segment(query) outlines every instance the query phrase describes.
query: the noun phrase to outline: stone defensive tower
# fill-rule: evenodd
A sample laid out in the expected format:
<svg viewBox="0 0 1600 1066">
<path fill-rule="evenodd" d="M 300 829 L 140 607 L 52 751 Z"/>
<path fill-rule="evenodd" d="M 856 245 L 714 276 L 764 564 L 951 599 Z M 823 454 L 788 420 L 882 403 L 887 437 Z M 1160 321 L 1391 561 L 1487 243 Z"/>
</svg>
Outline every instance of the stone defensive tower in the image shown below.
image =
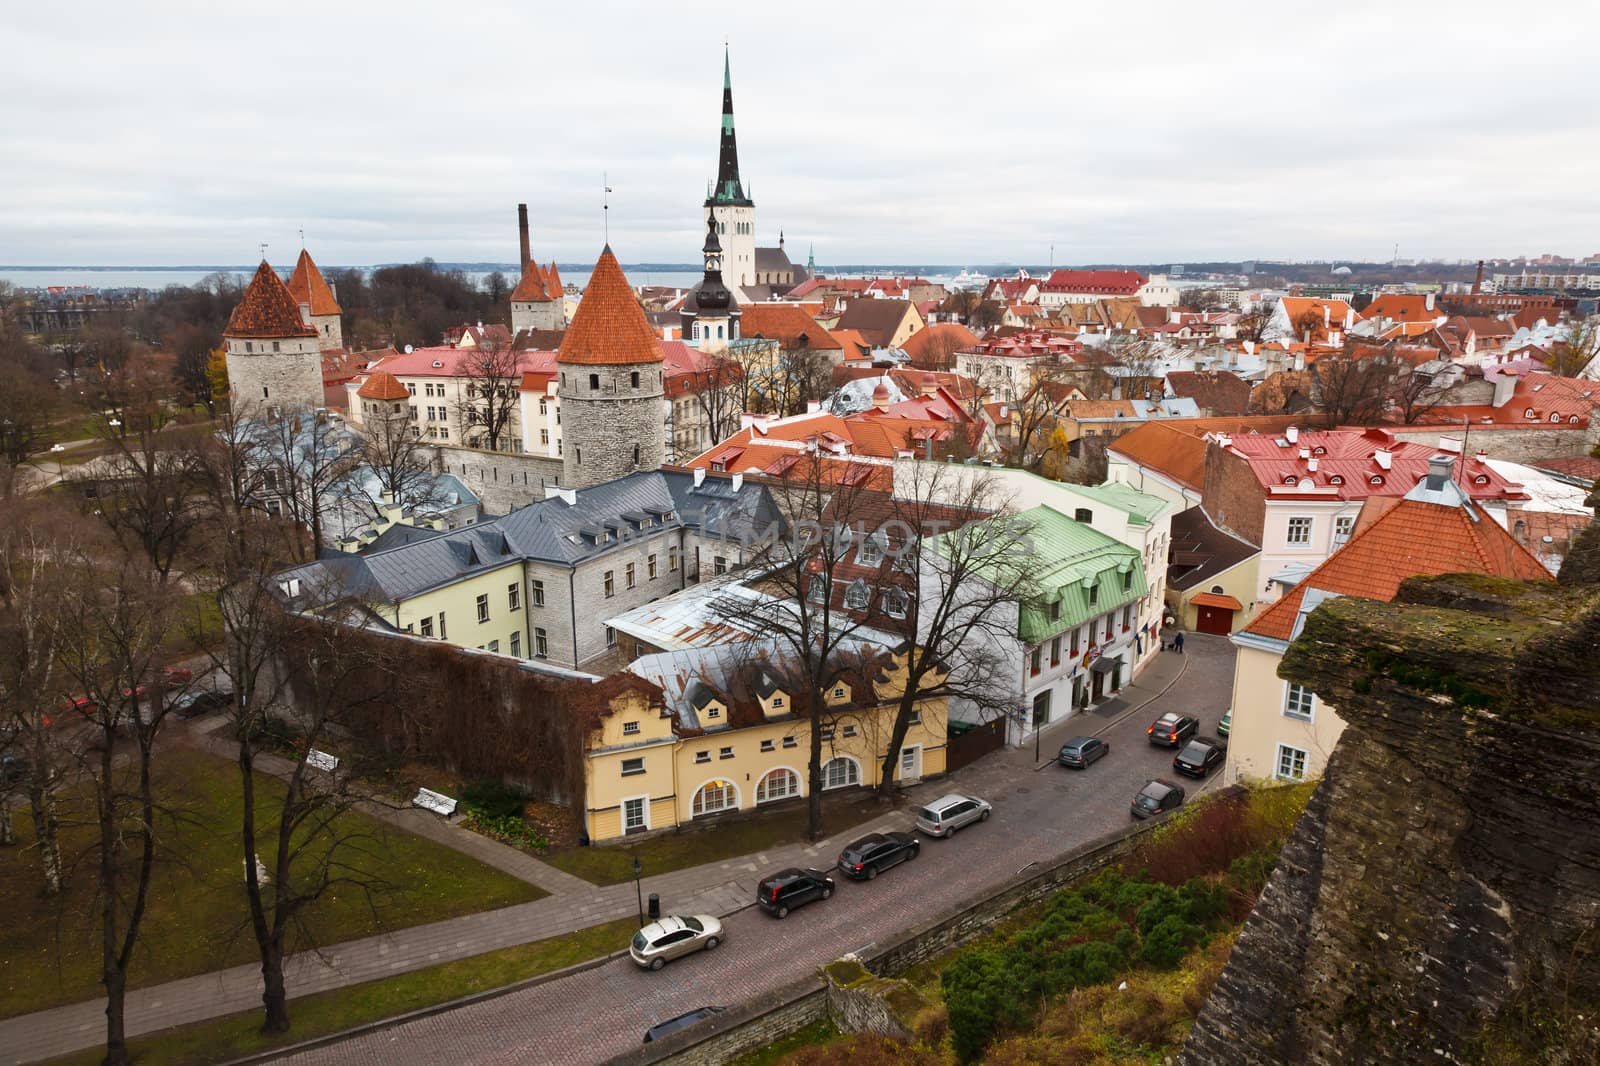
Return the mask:
<svg viewBox="0 0 1600 1066">
<path fill-rule="evenodd" d="M 307 251 L 302 249 L 294 270 L 287 284 L 288 291 L 299 307 L 303 322 L 316 330 L 320 348 L 325 351 L 343 349 L 342 337 L 341 310 L 332 287 L 323 277 Z"/>
<path fill-rule="evenodd" d="M 303 318 L 300 305 L 267 261 L 263 260 L 232 314 L 224 333 L 230 393 L 235 412 L 246 417 L 267 417 L 293 410 L 324 408 L 321 346 L 317 330 Z"/>
<path fill-rule="evenodd" d="M 532 258 L 527 205 L 519 203 L 518 210 L 521 276 L 510 297 L 512 334 L 516 335 L 526 330 L 560 330 L 566 326 L 562 284 L 554 260 L 544 269 Z"/>
<path fill-rule="evenodd" d="M 651 328 L 608 244 L 599 258 L 557 355 L 563 443 L 563 486 L 578 489 L 614 479 L 639 470 L 656 470 L 665 459 L 664 360 L 661 344 Z"/>
</svg>

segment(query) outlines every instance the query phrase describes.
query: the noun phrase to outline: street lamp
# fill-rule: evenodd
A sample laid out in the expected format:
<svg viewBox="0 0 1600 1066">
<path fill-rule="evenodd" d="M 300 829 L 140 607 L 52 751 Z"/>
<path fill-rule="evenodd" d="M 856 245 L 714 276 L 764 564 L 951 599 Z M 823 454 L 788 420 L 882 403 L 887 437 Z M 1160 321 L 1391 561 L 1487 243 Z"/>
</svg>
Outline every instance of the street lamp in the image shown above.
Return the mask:
<svg viewBox="0 0 1600 1066">
<path fill-rule="evenodd" d="M 638 902 L 639 927 L 642 928 L 644 924 L 644 909 L 642 899 L 641 876 L 643 867 L 636 853 L 632 861 L 632 870 L 636 885 L 636 894 Z"/>
</svg>

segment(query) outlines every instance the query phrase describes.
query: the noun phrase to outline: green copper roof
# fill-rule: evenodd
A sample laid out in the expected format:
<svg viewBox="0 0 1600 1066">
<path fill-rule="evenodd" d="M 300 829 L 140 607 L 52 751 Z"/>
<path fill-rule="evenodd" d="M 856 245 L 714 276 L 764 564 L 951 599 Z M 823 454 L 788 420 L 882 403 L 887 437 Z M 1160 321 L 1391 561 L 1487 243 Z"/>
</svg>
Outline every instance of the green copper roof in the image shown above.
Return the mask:
<svg viewBox="0 0 1600 1066">
<path fill-rule="evenodd" d="M 1070 491 L 1097 501 L 1109 507 L 1126 513 L 1133 524 L 1148 525 L 1169 506 L 1168 502 L 1156 496 L 1141 492 L 1126 483 L 1108 482 L 1100 485 L 1070 485 Z"/>
</svg>

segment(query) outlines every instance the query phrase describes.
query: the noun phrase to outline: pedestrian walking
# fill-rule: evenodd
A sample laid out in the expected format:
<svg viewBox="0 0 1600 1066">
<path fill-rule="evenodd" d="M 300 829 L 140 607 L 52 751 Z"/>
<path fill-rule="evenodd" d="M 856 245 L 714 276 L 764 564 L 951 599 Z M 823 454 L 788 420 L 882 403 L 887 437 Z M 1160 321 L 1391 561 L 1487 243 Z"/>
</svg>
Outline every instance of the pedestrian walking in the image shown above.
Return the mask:
<svg viewBox="0 0 1600 1066">
<path fill-rule="evenodd" d="M 1179 654 L 1183 654 L 1184 644 L 1184 634 L 1180 631 L 1175 635 L 1173 642 L 1173 647 Z"/>
</svg>

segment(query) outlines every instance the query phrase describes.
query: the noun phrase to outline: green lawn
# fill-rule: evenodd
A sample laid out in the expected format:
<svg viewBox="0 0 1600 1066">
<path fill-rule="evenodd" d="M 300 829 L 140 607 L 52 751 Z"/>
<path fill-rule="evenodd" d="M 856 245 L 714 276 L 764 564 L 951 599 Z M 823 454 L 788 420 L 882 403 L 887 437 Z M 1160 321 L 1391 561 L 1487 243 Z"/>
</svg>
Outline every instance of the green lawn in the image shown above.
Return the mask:
<svg viewBox="0 0 1600 1066">
<path fill-rule="evenodd" d="M 621 844 L 555 850 L 542 857 L 547 863 L 600 886 L 633 880 L 632 861 L 637 854 L 646 877 L 697 865 L 727 860 L 804 840 L 807 818 L 804 804 L 773 811 L 741 815 L 735 819 Z M 886 813 L 872 792 L 855 791 L 844 795 L 825 797 L 823 805 L 823 828 L 830 834 Z"/>
<path fill-rule="evenodd" d="M 628 918 L 582 929 L 564 936 L 534 942 L 296 1000 L 290 1001 L 291 1032 L 273 1038 L 260 1033 L 261 1012 L 250 1011 L 138 1038 L 129 1043 L 137 1066 L 180 1066 L 224 1061 L 328 1034 L 534 977 L 620 950 L 636 930 L 636 919 Z M 103 1058 L 98 1048 L 53 1061 L 60 1066 L 92 1066 Z"/>
<path fill-rule="evenodd" d="M 129 981 L 138 987 L 257 960 L 255 943 L 247 928 L 237 825 L 242 804 L 237 768 L 230 762 L 186 749 L 157 752 L 159 790 L 177 816 L 158 821 L 163 847 Z M 84 794 L 69 793 L 60 803 L 69 873 L 67 890 L 59 900 L 41 898 L 37 853 L 28 848 L 33 828 L 24 811 L 15 821 L 23 848 L 8 849 L 0 864 L 0 1018 L 99 996 L 98 922 L 94 911 L 95 879 L 88 849 L 97 833 L 87 822 Z M 317 943 L 326 944 L 539 898 L 546 893 L 448 848 L 407 834 L 361 814 L 347 813 L 344 824 L 359 838 L 360 853 L 351 862 L 387 882 L 373 898 L 358 889 L 337 889 L 306 914 L 307 923 Z M 258 825 L 264 829 L 273 818 L 282 787 L 275 778 L 258 775 Z M 271 865 L 271 844 L 265 841 L 260 854 Z"/>
</svg>

